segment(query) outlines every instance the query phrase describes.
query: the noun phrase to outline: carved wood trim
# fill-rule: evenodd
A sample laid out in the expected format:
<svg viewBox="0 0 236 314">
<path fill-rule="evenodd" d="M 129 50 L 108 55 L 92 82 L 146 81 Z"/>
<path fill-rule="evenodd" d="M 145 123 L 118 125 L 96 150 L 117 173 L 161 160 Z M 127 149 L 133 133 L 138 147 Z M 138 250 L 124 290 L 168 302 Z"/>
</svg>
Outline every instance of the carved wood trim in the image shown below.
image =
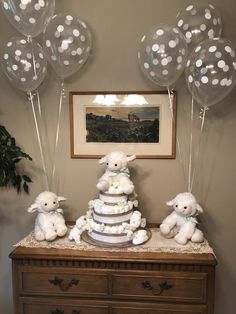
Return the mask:
<svg viewBox="0 0 236 314">
<path fill-rule="evenodd" d="M 34 260 L 34 259 L 23 260 L 18 260 L 16 264 L 20 266 L 31 266 L 54 267 L 78 268 L 101 269 L 107 269 L 130 270 L 147 270 L 152 271 L 156 270 L 163 271 L 176 271 L 197 272 L 206 272 L 209 270 L 209 266 L 203 265 L 198 265 L 172 264 L 150 263 L 125 262 L 100 261 L 74 261 L 66 260 L 68 261 L 62 260 Z"/>
</svg>

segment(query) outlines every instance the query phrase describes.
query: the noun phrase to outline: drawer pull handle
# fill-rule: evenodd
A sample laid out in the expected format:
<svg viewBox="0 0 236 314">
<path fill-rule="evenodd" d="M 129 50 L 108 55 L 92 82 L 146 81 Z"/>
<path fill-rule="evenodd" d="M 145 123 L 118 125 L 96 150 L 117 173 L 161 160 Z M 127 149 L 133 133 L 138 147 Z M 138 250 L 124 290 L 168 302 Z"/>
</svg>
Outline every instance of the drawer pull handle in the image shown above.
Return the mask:
<svg viewBox="0 0 236 314">
<path fill-rule="evenodd" d="M 59 287 L 63 292 L 67 291 L 73 286 L 77 286 L 79 282 L 79 280 L 74 278 L 66 285 L 64 284 L 64 280 L 60 278 L 56 277 L 52 280 L 49 280 L 50 283 L 56 286 L 60 286 Z"/>
<path fill-rule="evenodd" d="M 51 311 L 51 314 L 64 314 L 64 311 L 57 309 L 53 311 Z"/>
<path fill-rule="evenodd" d="M 158 288 L 156 288 L 152 287 L 149 281 L 144 281 L 146 282 L 142 282 L 142 285 L 144 289 L 151 290 L 153 294 L 154 295 L 158 296 L 162 294 L 164 291 L 169 289 L 173 287 L 173 285 L 167 283 L 167 281 L 162 282 L 160 283 Z"/>
<path fill-rule="evenodd" d="M 57 309 L 53 311 L 51 311 L 51 314 L 64 314 L 64 311 Z M 72 314 L 80 314 L 80 311 L 78 310 L 74 310 L 73 309 Z"/>
</svg>

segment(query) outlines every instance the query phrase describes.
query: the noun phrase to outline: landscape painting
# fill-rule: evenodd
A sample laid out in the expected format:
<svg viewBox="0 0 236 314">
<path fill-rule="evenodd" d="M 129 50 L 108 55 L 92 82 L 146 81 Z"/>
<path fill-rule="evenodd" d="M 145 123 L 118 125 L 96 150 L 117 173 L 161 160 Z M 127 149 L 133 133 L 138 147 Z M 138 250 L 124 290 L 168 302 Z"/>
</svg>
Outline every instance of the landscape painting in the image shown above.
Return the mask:
<svg viewBox="0 0 236 314">
<path fill-rule="evenodd" d="M 86 142 L 89 143 L 159 143 L 159 136 L 160 106 L 141 106 L 143 107 L 133 106 L 128 107 L 114 106 L 109 107 L 107 106 L 85 107 L 86 121 Z"/>
</svg>

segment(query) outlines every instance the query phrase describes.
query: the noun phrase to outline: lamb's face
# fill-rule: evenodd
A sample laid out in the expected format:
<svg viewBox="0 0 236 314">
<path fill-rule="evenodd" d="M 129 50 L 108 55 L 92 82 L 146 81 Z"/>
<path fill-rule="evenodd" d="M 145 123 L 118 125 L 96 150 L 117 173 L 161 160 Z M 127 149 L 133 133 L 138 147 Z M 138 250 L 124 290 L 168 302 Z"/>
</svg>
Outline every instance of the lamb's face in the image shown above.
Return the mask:
<svg viewBox="0 0 236 314">
<path fill-rule="evenodd" d="M 78 220 L 77 218 L 76 225 L 78 229 L 79 229 L 83 227 L 86 223 L 86 218 L 87 217 L 84 216 L 80 217 Z"/>
<path fill-rule="evenodd" d="M 58 197 L 54 194 L 49 194 L 51 195 L 47 195 L 47 197 L 42 198 L 39 203 L 41 208 L 44 212 L 49 212 L 54 210 L 58 208 L 59 206 Z"/>
<path fill-rule="evenodd" d="M 120 170 L 127 165 L 126 156 L 124 156 L 120 154 L 109 154 L 111 155 L 107 156 L 107 162 L 106 160 L 107 169 L 111 171 L 118 171 Z"/>
<path fill-rule="evenodd" d="M 180 202 L 175 202 L 174 206 L 173 206 L 175 211 L 179 214 L 184 216 L 188 216 L 193 215 L 196 211 L 196 203 L 192 201 L 186 201 L 182 202 L 178 201 Z"/>
</svg>

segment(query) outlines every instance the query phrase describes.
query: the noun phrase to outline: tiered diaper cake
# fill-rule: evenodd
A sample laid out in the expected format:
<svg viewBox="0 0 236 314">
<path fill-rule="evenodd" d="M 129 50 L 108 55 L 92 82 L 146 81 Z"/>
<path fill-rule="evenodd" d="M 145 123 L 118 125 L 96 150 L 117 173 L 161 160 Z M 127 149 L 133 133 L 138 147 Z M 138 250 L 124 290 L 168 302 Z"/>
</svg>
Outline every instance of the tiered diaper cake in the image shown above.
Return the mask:
<svg viewBox="0 0 236 314">
<path fill-rule="evenodd" d="M 69 238 L 78 242 L 80 241 L 80 236 L 82 233 L 82 238 L 86 241 L 93 244 L 103 246 L 123 246 L 140 244 L 147 241 L 150 236 L 145 228 L 146 224 L 146 219 L 141 217 L 141 213 L 137 209 L 138 203 L 134 189 L 134 185 L 130 179 L 129 170 L 127 167 L 128 162 L 134 160 L 136 156 L 127 156 L 122 152 L 115 151 L 102 158 L 99 162 L 101 164 L 106 164 L 107 168 L 104 174 L 99 180 L 97 187 L 100 192 L 98 199 L 92 200 L 89 203 L 89 209 L 86 215 L 77 219 L 75 227 L 71 231 Z"/>
</svg>

